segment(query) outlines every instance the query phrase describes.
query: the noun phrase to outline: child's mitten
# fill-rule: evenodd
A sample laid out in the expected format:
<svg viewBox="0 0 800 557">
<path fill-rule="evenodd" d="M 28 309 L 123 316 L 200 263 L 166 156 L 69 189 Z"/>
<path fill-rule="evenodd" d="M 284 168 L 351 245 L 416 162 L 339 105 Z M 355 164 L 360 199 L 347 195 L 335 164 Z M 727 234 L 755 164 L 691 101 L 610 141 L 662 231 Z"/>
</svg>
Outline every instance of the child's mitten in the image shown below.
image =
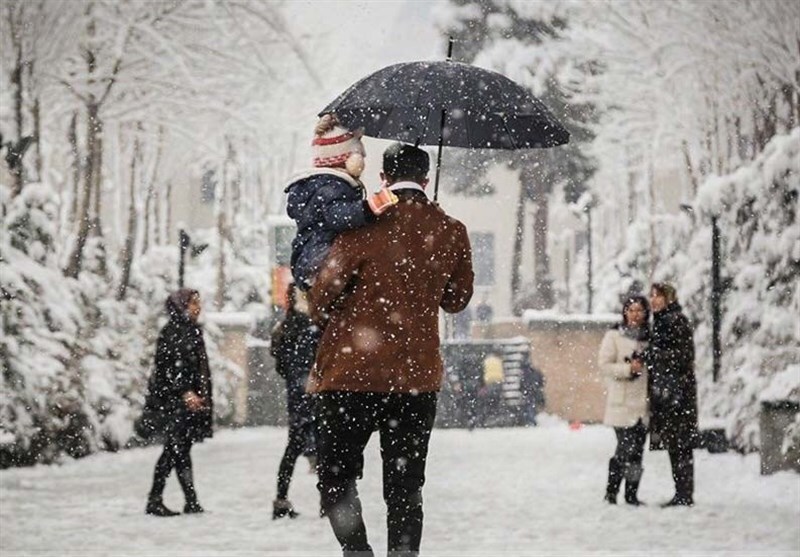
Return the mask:
<svg viewBox="0 0 800 557">
<path fill-rule="evenodd" d="M 367 200 L 370 209 L 376 216 L 381 214 L 394 204 L 398 203 L 398 197 L 391 191 L 387 188 L 381 188 L 379 191 L 369 196 Z"/>
</svg>

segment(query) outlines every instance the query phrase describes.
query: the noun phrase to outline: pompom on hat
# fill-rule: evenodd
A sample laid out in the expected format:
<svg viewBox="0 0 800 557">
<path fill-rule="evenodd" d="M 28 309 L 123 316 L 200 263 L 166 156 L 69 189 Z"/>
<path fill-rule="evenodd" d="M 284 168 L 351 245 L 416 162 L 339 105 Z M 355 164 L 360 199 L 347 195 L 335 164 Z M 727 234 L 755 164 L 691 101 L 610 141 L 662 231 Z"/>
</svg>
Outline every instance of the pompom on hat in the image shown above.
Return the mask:
<svg viewBox="0 0 800 557">
<path fill-rule="evenodd" d="M 340 124 L 335 115 L 331 114 L 324 114 L 319 120 L 315 128 L 315 135 L 312 141 L 313 157 L 313 166 L 318 167 L 341 168 L 357 179 L 363 171 L 364 165 L 365 150 L 361 138 L 364 133 L 360 130 L 351 131 Z"/>
</svg>

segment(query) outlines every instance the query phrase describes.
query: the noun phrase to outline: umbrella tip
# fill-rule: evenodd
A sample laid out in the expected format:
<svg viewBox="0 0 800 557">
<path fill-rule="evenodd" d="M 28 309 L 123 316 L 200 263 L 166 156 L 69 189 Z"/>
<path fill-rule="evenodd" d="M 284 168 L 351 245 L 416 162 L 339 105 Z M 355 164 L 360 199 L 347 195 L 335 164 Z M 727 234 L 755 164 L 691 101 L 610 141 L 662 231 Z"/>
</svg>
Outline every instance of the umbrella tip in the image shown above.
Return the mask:
<svg viewBox="0 0 800 557">
<path fill-rule="evenodd" d="M 452 54 L 453 50 L 454 40 L 452 36 L 449 36 L 448 41 L 447 60 L 451 60 L 452 58 Z"/>
</svg>

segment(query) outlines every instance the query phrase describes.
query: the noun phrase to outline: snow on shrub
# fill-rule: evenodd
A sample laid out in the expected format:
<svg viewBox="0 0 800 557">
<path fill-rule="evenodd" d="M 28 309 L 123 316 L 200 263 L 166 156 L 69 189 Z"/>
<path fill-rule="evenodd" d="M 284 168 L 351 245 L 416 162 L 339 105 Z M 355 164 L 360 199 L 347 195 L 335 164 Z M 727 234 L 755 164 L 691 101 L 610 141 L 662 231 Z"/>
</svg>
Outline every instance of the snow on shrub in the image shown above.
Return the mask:
<svg viewBox="0 0 800 557">
<path fill-rule="evenodd" d="M 126 445 L 131 437 L 133 420 L 139 415 L 152 365 L 158 331 L 165 321 L 164 302 L 176 283 L 177 256 L 176 249 L 152 248 L 136 263 L 126 300 L 116 300 L 116 261 L 106 257 L 102 238 L 90 238 L 85 254 L 85 269 L 76 280 L 63 276 L 57 245 L 55 190 L 43 184 L 27 184 L 20 194 L 12 199 L 6 186 L 0 186 L 0 210 L 4 216 L 0 230 L 0 366 L 0 467 L 55 461 L 63 455 L 79 457 L 98 450 L 116 450 Z M 222 356 L 217 346 L 222 333 L 218 327 L 207 327 L 206 338 L 214 381 L 217 421 L 227 423 L 233 415 L 233 390 L 243 371 Z"/>
<path fill-rule="evenodd" d="M 598 271 L 599 310 L 616 310 L 619 295 L 636 279 L 645 285 L 649 283 L 650 249 L 654 250 L 652 280 L 664 280 L 676 283 L 681 303 L 695 323 L 701 420 L 716 423 L 722 421 L 733 444 L 744 451 L 755 450 L 759 447 L 758 418 L 761 400 L 789 399 L 800 400 L 800 254 L 800 223 L 798 219 L 798 198 L 800 194 L 800 127 L 790 134 L 775 137 L 756 160 L 728 175 L 711 177 L 700 186 L 694 204 L 694 221 L 686 214 L 646 217 L 630 225 L 626 250 Z M 710 217 L 717 216 L 721 233 L 723 282 L 728 285 L 723 297 L 722 344 L 723 355 L 719 382 L 713 382 L 711 375 L 710 274 L 711 233 Z M 649 245 L 649 226 L 655 231 L 657 241 Z"/>
</svg>

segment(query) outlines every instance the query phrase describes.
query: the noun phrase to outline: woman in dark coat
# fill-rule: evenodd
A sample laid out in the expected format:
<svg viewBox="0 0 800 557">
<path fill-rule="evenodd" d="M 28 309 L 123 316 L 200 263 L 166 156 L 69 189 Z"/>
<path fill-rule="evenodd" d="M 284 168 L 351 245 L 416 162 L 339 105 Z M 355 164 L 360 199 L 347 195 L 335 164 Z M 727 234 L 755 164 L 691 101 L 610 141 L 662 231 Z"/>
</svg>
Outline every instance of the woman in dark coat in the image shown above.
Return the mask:
<svg viewBox="0 0 800 557">
<path fill-rule="evenodd" d="M 693 506 L 694 476 L 693 450 L 697 441 L 697 388 L 694 367 L 694 352 L 693 329 L 677 300 L 675 288 L 666 283 L 656 283 L 651 286 L 650 300 L 653 316 L 653 323 L 651 341 L 644 355 L 649 374 L 648 387 L 651 417 L 650 422 L 651 449 L 666 449 L 669 453 L 676 490 L 675 496 L 663 506 Z"/>
<path fill-rule="evenodd" d="M 273 332 L 271 342 L 271 354 L 275 358 L 277 373 L 286 380 L 288 423 L 288 441 L 279 468 L 277 483 L 277 495 L 273 505 L 273 520 L 285 516 L 295 518 L 297 514 L 288 499 L 288 492 L 296 461 L 302 453 L 313 458 L 314 452 L 314 430 L 312 396 L 306 393 L 305 387 L 310 369 L 314 362 L 317 347 L 320 337 L 320 331 L 311 321 L 298 298 L 294 284 L 290 284 L 288 294 L 288 302 L 286 315 Z"/>
<path fill-rule="evenodd" d="M 199 292 L 189 289 L 180 289 L 169 296 L 165 306 L 170 319 L 158 336 L 155 360 L 155 369 L 150 379 L 145 409 L 155 409 L 164 416 L 160 433 L 164 436 L 164 449 L 156 464 L 153 482 L 146 508 L 146 514 L 158 516 L 173 516 L 179 514 L 167 508 L 163 502 L 163 493 L 167 477 L 174 468 L 185 497 L 184 513 L 202 513 L 203 509 L 198 501 L 194 485 L 190 451 L 192 444 L 212 436 L 213 405 L 211 376 L 201 327 L 197 322 L 201 309 Z"/>
</svg>

